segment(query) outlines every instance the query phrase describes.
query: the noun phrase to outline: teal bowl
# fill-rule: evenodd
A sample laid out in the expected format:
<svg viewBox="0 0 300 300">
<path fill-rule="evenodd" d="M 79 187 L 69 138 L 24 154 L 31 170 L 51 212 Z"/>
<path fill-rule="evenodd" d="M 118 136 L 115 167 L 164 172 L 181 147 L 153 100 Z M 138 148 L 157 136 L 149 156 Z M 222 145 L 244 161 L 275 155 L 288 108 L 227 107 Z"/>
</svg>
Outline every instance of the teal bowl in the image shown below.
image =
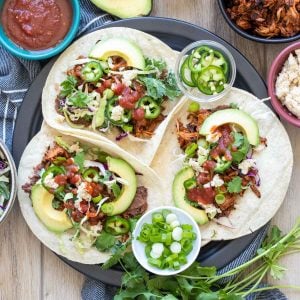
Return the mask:
<svg viewBox="0 0 300 300">
<path fill-rule="evenodd" d="M 0 43 L 5 48 L 11 53 L 16 56 L 26 59 L 31 60 L 40 60 L 49 58 L 58 54 L 64 50 L 73 40 L 77 32 L 79 26 L 80 20 L 80 6 L 78 0 L 70 0 L 72 6 L 73 12 L 73 18 L 71 26 L 68 33 L 62 41 L 55 46 L 51 48 L 43 50 L 34 51 L 25 49 L 20 47 L 10 40 L 3 29 L 2 24 L 0 24 Z M 0 11 L 3 5 L 5 0 L 0 0 Z"/>
</svg>

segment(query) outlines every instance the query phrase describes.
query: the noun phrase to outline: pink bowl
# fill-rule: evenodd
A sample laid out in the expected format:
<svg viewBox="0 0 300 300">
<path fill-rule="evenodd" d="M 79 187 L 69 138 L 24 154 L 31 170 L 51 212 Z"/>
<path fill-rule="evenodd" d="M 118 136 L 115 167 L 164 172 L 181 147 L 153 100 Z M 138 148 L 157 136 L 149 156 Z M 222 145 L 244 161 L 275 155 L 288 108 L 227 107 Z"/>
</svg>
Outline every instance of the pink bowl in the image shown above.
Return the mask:
<svg viewBox="0 0 300 300">
<path fill-rule="evenodd" d="M 282 105 L 281 101 L 276 97 L 275 90 L 275 85 L 277 77 L 281 70 L 290 53 L 294 52 L 296 49 L 300 49 L 300 42 L 297 42 L 292 44 L 279 53 L 279 54 L 275 59 L 273 62 L 269 71 L 267 83 L 268 83 L 268 93 L 271 98 L 271 103 L 277 113 L 288 122 L 298 127 L 300 127 L 300 119 L 299 119 L 290 112 L 286 107 Z"/>
</svg>

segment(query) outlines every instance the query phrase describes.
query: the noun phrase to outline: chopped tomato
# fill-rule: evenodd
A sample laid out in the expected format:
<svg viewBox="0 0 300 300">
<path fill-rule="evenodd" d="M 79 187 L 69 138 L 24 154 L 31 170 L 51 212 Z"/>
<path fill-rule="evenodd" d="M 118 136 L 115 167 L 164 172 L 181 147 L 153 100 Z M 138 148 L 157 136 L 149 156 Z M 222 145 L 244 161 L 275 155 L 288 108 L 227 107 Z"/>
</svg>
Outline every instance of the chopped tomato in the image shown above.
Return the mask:
<svg viewBox="0 0 300 300">
<path fill-rule="evenodd" d="M 211 160 L 208 160 L 204 162 L 202 166 L 205 170 L 210 171 L 214 169 L 216 165 L 216 162 L 215 162 Z"/>
<path fill-rule="evenodd" d="M 91 183 L 87 182 L 85 186 L 85 189 L 88 194 L 92 195 L 93 193 L 93 187 Z"/>
<path fill-rule="evenodd" d="M 74 160 L 71 156 L 71 158 L 68 158 L 65 163 L 67 166 L 74 164 Z"/>
<path fill-rule="evenodd" d="M 76 207 L 74 207 L 74 201 L 73 200 L 69 200 L 64 203 L 65 208 L 69 209 L 73 209 L 72 210 Z"/>
<path fill-rule="evenodd" d="M 108 79 L 106 80 L 101 84 L 106 88 L 104 89 L 111 88 L 112 83 L 112 79 Z"/>
<path fill-rule="evenodd" d="M 93 190 L 91 195 L 93 196 L 91 197 L 96 197 L 100 195 L 101 194 L 103 190 L 103 186 L 94 182 L 90 182 L 92 183 L 89 183 Z"/>
<path fill-rule="evenodd" d="M 125 88 L 125 85 L 119 82 L 117 83 L 115 83 L 111 85 L 111 89 L 113 90 L 114 94 L 119 95 L 121 95 Z"/>
<path fill-rule="evenodd" d="M 54 177 L 55 184 L 56 183 L 61 186 L 65 185 L 67 182 L 67 176 L 62 174 L 60 174 Z"/>
<path fill-rule="evenodd" d="M 131 102 L 127 99 L 126 98 L 122 98 L 120 99 L 119 100 L 119 105 L 124 108 L 127 109 L 133 109 L 135 106 L 135 104 Z"/>
<path fill-rule="evenodd" d="M 73 173 L 77 173 L 79 171 L 79 167 L 73 164 L 69 165 L 66 167 L 66 168 L 68 172 Z"/>
<path fill-rule="evenodd" d="M 83 200 L 80 202 L 80 208 L 82 213 L 86 213 L 88 210 L 89 206 L 87 201 Z"/>
<path fill-rule="evenodd" d="M 78 223 L 78 222 L 82 221 L 81 220 L 84 216 L 84 214 L 78 210 L 74 210 L 76 211 L 72 211 L 71 215 L 73 220 Z"/>
<path fill-rule="evenodd" d="M 214 202 L 215 195 L 215 191 L 211 187 L 207 188 L 201 188 L 197 187 L 187 191 L 187 195 L 188 199 L 195 202 L 200 203 L 204 205 L 211 204 Z"/>
<path fill-rule="evenodd" d="M 73 173 L 73 177 L 71 174 L 69 177 L 69 181 L 71 184 L 75 184 L 79 182 L 81 179 L 80 175 L 76 175 L 78 174 L 74 175 Z"/>
<path fill-rule="evenodd" d="M 142 108 L 138 108 L 134 110 L 133 113 L 133 119 L 139 121 L 139 120 L 143 120 L 145 115 L 145 110 Z"/>
<path fill-rule="evenodd" d="M 197 176 L 197 182 L 200 184 L 205 184 L 209 182 L 210 182 L 211 178 L 210 174 L 202 172 Z"/>
</svg>

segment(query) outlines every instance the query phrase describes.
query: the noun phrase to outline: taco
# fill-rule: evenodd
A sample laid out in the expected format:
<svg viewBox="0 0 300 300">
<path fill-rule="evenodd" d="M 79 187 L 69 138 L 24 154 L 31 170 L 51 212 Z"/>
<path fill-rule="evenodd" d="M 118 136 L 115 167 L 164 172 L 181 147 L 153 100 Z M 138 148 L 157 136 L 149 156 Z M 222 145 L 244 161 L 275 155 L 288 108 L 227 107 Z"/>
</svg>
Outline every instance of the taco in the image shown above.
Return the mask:
<svg viewBox="0 0 300 300">
<path fill-rule="evenodd" d="M 87 264 L 104 263 L 110 256 L 112 251 L 129 243 L 134 225 L 139 216 L 149 209 L 156 207 L 162 200 L 161 193 L 162 189 L 155 173 L 148 167 L 140 163 L 128 154 L 111 143 L 84 141 L 66 135 L 62 135 L 44 125 L 42 130 L 35 136 L 26 148 L 21 159 L 18 172 L 19 178 L 19 184 L 18 197 L 23 216 L 34 234 L 48 247 L 55 252 L 71 260 Z"/>
<path fill-rule="evenodd" d="M 290 181 L 293 163 L 292 149 L 286 131 L 270 108 L 254 96 L 244 91 L 234 88 L 217 104 L 205 104 L 201 105 L 187 100 L 175 111 L 171 121 L 167 128 L 164 139 L 153 162 L 153 167 L 166 181 L 167 199 L 173 199 L 172 203 L 190 213 L 200 225 L 203 239 L 208 240 L 224 240 L 236 238 L 253 232 L 268 222 L 274 215 L 283 201 Z M 163 164 L 170 167 L 164 169 L 159 166 Z"/>
<path fill-rule="evenodd" d="M 180 94 L 173 72 L 177 53 L 155 37 L 133 29 L 116 27 L 96 31 L 85 36 L 78 40 L 59 57 L 49 73 L 42 95 L 42 108 L 45 121 L 52 127 L 58 130 L 76 135 L 86 136 L 94 139 L 109 141 L 117 144 L 121 147 L 146 163 L 150 163 L 154 153 L 160 142 L 167 123 L 167 117 L 178 102 Z"/>
</svg>

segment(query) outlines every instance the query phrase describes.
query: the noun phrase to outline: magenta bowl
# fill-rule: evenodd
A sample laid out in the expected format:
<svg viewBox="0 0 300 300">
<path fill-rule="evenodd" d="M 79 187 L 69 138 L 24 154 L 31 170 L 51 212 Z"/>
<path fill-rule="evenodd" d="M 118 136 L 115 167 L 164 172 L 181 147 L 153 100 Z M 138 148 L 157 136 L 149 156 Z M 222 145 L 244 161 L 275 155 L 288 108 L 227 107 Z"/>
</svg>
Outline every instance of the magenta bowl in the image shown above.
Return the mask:
<svg viewBox="0 0 300 300">
<path fill-rule="evenodd" d="M 276 112 L 284 119 L 288 122 L 292 124 L 297 127 L 300 127 L 300 120 L 289 111 L 286 107 L 282 105 L 281 101 L 277 97 L 275 91 L 275 85 L 277 77 L 281 70 L 290 53 L 294 52 L 296 49 L 300 49 L 300 41 L 292 44 L 279 53 L 273 62 L 269 71 L 267 82 L 268 84 L 268 93 L 271 99 L 271 103 Z"/>
</svg>

